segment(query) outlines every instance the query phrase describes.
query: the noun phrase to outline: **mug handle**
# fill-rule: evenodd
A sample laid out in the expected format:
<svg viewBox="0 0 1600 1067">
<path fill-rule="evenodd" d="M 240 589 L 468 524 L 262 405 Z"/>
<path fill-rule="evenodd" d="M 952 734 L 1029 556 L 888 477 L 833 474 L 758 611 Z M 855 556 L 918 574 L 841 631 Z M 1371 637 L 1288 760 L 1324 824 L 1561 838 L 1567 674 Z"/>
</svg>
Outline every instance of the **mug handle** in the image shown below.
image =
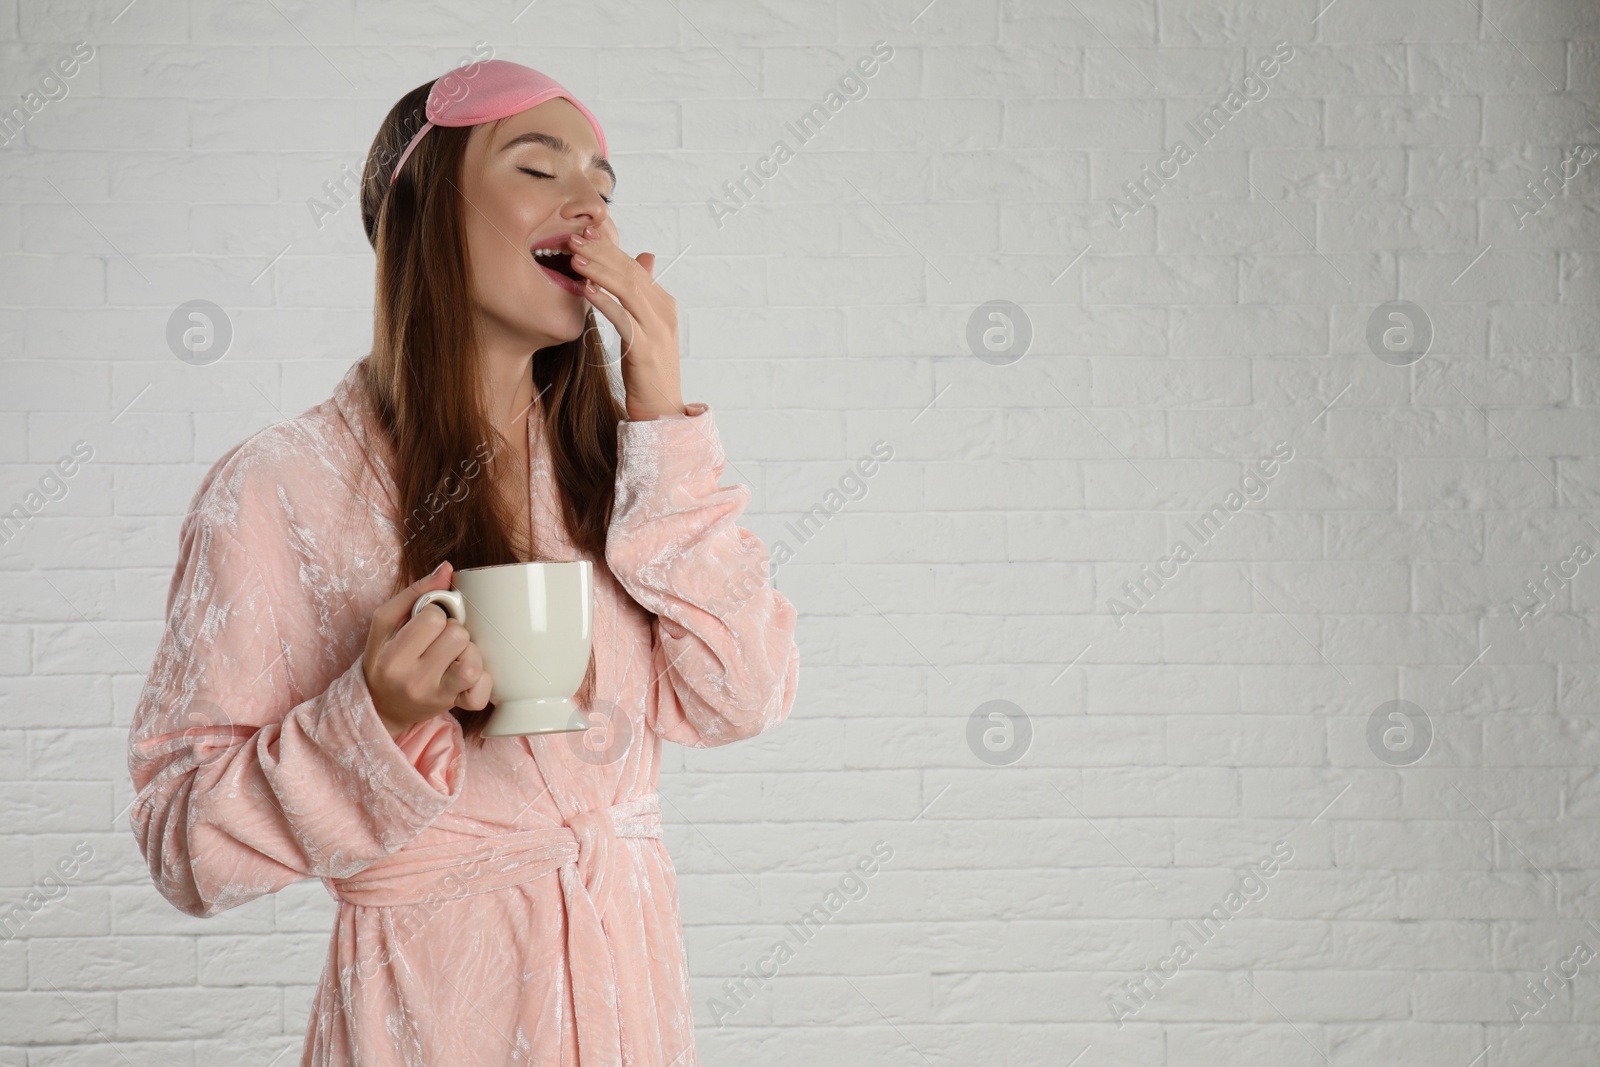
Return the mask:
<svg viewBox="0 0 1600 1067">
<path fill-rule="evenodd" d="M 410 613 L 413 618 L 423 609 L 431 604 L 437 604 L 448 616 L 465 625 L 466 621 L 466 611 L 465 602 L 461 592 L 454 590 L 433 590 L 419 596 L 412 608 Z"/>
</svg>

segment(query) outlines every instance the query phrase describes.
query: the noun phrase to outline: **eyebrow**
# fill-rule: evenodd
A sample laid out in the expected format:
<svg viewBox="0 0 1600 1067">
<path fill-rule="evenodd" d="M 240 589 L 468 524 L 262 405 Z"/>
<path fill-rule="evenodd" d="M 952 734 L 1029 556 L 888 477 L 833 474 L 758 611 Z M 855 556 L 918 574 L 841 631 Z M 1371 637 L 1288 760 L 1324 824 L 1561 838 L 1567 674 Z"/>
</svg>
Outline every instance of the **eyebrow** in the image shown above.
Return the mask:
<svg viewBox="0 0 1600 1067">
<path fill-rule="evenodd" d="M 522 144 L 540 144 L 562 153 L 572 152 L 571 146 L 562 138 L 542 132 L 527 132 L 514 137 L 503 146 L 501 152 Z M 611 164 L 603 157 L 596 155 L 589 165 L 609 175 L 614 187 L 617 181 L 617 176 Z"/>
</svg>

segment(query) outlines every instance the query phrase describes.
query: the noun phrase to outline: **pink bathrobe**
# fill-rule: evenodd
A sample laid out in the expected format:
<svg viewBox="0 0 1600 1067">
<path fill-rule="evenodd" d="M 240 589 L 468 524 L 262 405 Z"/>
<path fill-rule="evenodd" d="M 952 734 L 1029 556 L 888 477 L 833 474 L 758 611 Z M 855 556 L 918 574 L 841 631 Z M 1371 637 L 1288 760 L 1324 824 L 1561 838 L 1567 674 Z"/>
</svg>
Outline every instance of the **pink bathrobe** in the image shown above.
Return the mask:
<svg viewBox="0 0 1600 1067">
<path fill-rule="evenodd" d="M 340 901 L 307 1032 L 302 1067 L 504 1067 L 696 1067 L 692 1010 L 674 867 L 661 841 L 657 781 L 661 739 L 699 748 L 756 736 L 786 719 L 797 691 L 796 610 L 764 578 L 767 553 L 762 541 L 735 523 L 751 496 L 747 486 L 718 487 L 725 457 L 707 405 L 687 404 L 688 416 L 618 424 L 619 468 L 604 561 L 595 561 L 594 651 L 598 678 L 590 718 L 610 728 L 466 744 L 456 719 L 444 713 L 390 738 L 364 684 L 362 660 L 373 612 L 385 599 L 401 543 L 389 445 L 361 399 L 354 365 L 326 401 L 237 445 L 208 471 L 185 518 L 163 635 L 130 729 L 131 825 L 160 894 L 186 914 L 207 917 L 312 877 Z M 591 559 L 568 542 L 555 502 L 541 404 L 529 416 L 532 522 L 547 557 Z"/>
</svg>

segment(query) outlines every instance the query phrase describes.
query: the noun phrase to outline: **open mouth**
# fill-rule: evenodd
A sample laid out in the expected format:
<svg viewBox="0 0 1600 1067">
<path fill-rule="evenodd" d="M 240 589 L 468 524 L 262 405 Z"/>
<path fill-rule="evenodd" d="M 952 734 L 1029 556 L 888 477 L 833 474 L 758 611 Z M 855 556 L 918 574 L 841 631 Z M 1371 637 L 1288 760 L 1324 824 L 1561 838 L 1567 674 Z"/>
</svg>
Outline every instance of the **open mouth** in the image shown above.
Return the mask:
<svg viewBox="0 0 1600 1067">
<path fill-rule="evenodd" d="M 575 281 L 581 282 L 585 279 L 573 269 L 571 253 L 565 250 L 551 249 L 536 249 L 532 253 L 538 265 Z"/>
</svg>

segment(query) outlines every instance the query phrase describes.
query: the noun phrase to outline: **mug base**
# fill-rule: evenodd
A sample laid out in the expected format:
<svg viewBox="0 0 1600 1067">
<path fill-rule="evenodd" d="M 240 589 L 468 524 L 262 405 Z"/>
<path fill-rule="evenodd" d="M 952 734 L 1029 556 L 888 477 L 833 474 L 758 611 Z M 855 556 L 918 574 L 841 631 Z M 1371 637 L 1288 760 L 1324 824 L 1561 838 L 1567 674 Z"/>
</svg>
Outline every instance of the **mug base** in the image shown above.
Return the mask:
<svg viewBox="0 0 1600 1067">
<path fill-rule="evenodd" d="M 483 736 L 519 736 L 548 733 L 587 730 L 592 726 L 578 710 L 570 698 L 530 698 L 497 704 L 495 711 L 485 725 Z"/>
</svg>

